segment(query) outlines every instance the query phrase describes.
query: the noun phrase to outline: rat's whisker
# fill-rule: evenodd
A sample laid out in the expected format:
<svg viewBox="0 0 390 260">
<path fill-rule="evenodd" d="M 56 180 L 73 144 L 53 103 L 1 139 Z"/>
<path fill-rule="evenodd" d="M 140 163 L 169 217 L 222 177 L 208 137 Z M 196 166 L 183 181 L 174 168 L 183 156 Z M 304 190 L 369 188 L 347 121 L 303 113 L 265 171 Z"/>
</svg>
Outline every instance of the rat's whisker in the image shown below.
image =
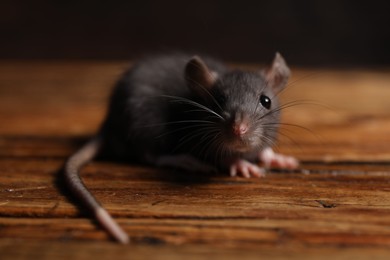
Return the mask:
<svg viewBox="0 0 390 260">
<path fill-rule="evenodd" d="M 184 145 L 190 142 L 195 139 L 195 138 L 200 136 L 202 137 L 205 135 L 214 133 L 219 131 L 220 130 L 216 128 L 214 129 L 200 129 L 197 131 L 188 133 L 179 140 L 178 144 L 174 150 L 176 151 L 177 150 Z M 205 140 L 201 140 L 203 141 L 197 143 L 194 148 L 200 145 Z"/>
<path fill-rule="evenodd" d="M 160 126 L 164 126 L 175 125 L 193 123 L 207 125 L 214 125 L 215 123 L 216 122 L 205 120 L 182 120 L 178 121 L 174 121 L 163 123 L 158 123 L 145 125 L 139 126 L 133 126 L 136 128 L 147 128 Z"/>
<path fill-rule="evenodd" d="M 194 80 L 190 79 L 187 80 L 189 80 L 193 83 L 197 85 L 199 87 L 208 95 L 210 96 L 213 101 L 218 107 L 221 110 L 219 111 L 223 111 L 223 109 L 220 104 L 215 98 L 214 95 L 212 95 L 208 89 L 198 82 Z M 212 76 L 214 75 L 209 74 Z M 216 81 L 216 78 L 215 79 Z"/>
<path fill-rule="evenodd" d="M 159 138 L 175 133 L 185 130 L 187 130 L 193 128 L 199 128 L 199 125 L 192 125 L 184 127 L 183 127 L 169 131 L 167 131 L 160 135 L 155 138 Z M 210 126 L 209 127 L 202 126 L 202 129 L 209 128 L 214 128 Z"/>
<path fill-rule="evenodd" d="M 266 117 L 279 112 L 285 109 L 301 105 L 308 105 L 306 104 L 315 105 L 319 105 L 316 103 L 312 102 L 309 100 L 297 100 L 289 102 L 288 102 L 275 108 L 270 110 L 266 113 L 265 114 L 258 117 L 257 120 L 260 120 Z"/>
<path fill-rule="evenodd" d="M 221 116 L 221 115 L 207 107 L 199 103 L 189 99 L 181 97 L 166 95 L 160 95 L 163 97 L 170 98 L 174 101 L 191 105 L 195 106 L 199 108 L 204 109 L 204 111 L 208 111 L 209 113 L 213 114 L 223 121 L 225 121 L 224 117 Z"/>
<path fill-rule="evenodd" d="M 220 132 L 217 130 L 213 131 L 208 131 L 203 134 L 200 138 L 201 139 L 199 143 L 198 141 L 197 144 L 191 149 L 190 153 L 191 153 L 197 150 L 199 146 L 200 148 L 201 146 L 201 150 L 197 153 L 200 155 L 201 155 L 203 150 L 207 148 L 207 147 L 208 146 L 203 144 L 208 141 L 208 139 L 212 138 L 212 134 Z"/>
<path fill-rule="evenodd" d="M 301 81 L 317 77 L 324 74 L 325 73 L 318 72 L 314 72 L 303 76 L 291 82 L 288 82 L 286 86 L 282 89 L 278 91 L 275 95 L 276 96 L 278 96 L 282 93 L 290 89 L 298 83 L 302 82 Z"/>
<path fill-rule="evenodd" d="M 277 123 L 271 124 L 273 123 L 265 124 L 269 126 L 276 125 L 277 125 L 277 128 L 288 131 L 291 133 L 293 133 L 293 131 L 291 129 L 287 128 L 283 128 L 283 126 L 293 127 L 296 128 L 304 130 L 309 133 L 319 141 L 322 143 L 323 141 L 322 137 L 310 129 L 306 127 L 299 125 L 290 123 L 286 123 L 280 122 L 281 123 Z"/>
</svg>

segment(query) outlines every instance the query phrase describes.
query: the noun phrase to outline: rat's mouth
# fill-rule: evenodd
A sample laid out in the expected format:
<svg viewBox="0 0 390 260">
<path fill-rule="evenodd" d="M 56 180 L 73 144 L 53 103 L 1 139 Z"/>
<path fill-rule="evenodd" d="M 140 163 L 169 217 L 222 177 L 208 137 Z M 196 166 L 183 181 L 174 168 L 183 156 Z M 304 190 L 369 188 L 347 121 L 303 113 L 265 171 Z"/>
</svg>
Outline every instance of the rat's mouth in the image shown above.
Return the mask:
<svg viewBox="0 0 390 260">
<path fill-rule="evenodd" d="M 234 139 L 230 141 L 232 142 L 228 142 L 227 145 L 228 149 L 233 152 L 244 153 L 249 152 L 254 148 L 249 144 L 251 143 L 244 141 L 246 140 L 238 139 Z"/>
<path fill-rule="evenodd" d="M 244 136 L 238 137 L 234 136 L 234 137 L 230 136 L 230 137 L 225 143 L 225 147 L 229 150 L 234 153 L 246 153 L 251 152 L 258 149 L 258 148 L 263 146 L 264 144 L 262 139 L 257 137 L 257 136 L 252 135 Z"/>
<path fill-rule="evenodd" d="M 249 128 L 245 134 L 238 135 L 233 133 L 229 131 L 225 132 L 223 140 L 225 148 L 231 152 L 232 153 L 247 153 L 257 149 L 258 147 L 262 145 L 262 143 L 261 138 L 258 138 L 258 133 L 255 133 L 250 129 Z"/>
</svg>

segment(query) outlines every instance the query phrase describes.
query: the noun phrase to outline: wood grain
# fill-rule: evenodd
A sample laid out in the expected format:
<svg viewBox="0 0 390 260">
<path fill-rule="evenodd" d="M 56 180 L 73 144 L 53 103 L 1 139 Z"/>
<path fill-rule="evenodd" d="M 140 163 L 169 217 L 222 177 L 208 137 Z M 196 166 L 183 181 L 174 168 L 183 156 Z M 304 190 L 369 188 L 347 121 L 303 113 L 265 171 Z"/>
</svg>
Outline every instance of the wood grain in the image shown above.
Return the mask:
<svg viewBox="0 0 390 260">
<path fill-rule="evenodd" d="M 271 258 L 318 258 L 363 259 L 374 257 L 386 259 L 390 254 L 390 153 L 388 148 L 390 125 L 390 76 L 389 71 L 317 71 L 295 68 L 288 89 L 281 94 L 284 103 L 294 105 L 283 110 L 283 125 L 277 150 L 297 156 L 303 162 L 300 169 L 294 172 L 272 171 L 263 179 L 232 178 L 219 174 L 209 176 L 101 160 L 90 163 L 81 173 L 86 184 L 132 238 L 131 244 L 125 247 L 114 244 L 106 234 L 90 220 L 84 210 L 76 206 L 68 197 L 58 176 L 65 159 L 95 132 L 104 116 L 107 97 L 115 80 L 128 65 L 122 62 L 102 63 L 94 62 L 9 62 L 0 62 L 0 251 L 4 259 L 101 258 L 109 257 L 147 259 L 157 256 L 162 259 L 203 258 L 244 259 Z"/>
</svg>

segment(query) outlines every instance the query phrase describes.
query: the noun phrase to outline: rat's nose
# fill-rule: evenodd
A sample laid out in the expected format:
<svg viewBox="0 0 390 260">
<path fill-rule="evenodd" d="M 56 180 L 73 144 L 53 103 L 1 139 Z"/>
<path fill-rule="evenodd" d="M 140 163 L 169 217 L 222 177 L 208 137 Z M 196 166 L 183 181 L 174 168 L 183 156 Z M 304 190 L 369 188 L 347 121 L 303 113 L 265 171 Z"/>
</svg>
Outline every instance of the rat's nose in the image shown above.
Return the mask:
<svg viewBox="0 0 390 260">
<path fill-rule="evenodd" d="M 247 132 L 249 127 L 248 128 L 248 124 L 244 122 L 239 122 L 241 123 L 234 123 L 233 126 L 233 133 L 238 136 L 242 136 L 243 135 Z"/>
</svg>

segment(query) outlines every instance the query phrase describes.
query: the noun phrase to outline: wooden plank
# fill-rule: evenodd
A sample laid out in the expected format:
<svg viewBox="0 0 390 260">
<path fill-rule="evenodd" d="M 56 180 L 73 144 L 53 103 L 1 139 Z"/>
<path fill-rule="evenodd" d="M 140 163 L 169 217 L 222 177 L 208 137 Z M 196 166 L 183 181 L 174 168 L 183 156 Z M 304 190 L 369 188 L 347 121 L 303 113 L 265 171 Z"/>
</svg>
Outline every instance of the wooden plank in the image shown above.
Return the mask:
<svg viewBox="0 0 390 260">
<path fill-rule="evenodd" d="M 132 243 L 127 247 L 120 247 L 110 242 L 106 234 L 91 221 L 83 210 L 72 203 L 63 191 L 63 184 L 58 181 L 58 173 L 65 159 L 95 132 L 104 116 L 106 102 L 110 89 L 125 63 L 47 62 L 0 62 L 0 253 L 7 258 L 50 258 L 64 256 L 75 258 L 93 258 L 104 256 L 146 258 L 156 255 L 171 259 L 187 257 L 219 257 L 224 259 L 255 258 L 259 255 L 280 258 L 288 256 L 292 258 L 317 257 L 364 258 L 368 256 L 388 257 L 390 242 L 390 211 L 389 178 L 390 154 L 388 150 L 390 123 L 389 117 L 390 77 L 388 72 L 358 71 L 351 72 L 296 70 L 289 88 L 281 94 L 284 103 L 296 100 L 299 105 L 285 109 L 282 121 L 306 128 L 285 125 L 278 147 L 280 151 L 292 154 L 304 161 L 301 168 L 294 172 L 271 171 L 264 179 L 230 178 L 223 174 L 207 176 L 107 161 L 94 161 L 83 170 L 82 175 L 86 184 L 132 238 Z"/>
<path fill-rule="evenodd" d="M 55 241 L 48 241 L 44 243 L 40 241 L 26 240 L 20 240 L 16 241 L 7 239 L 0 239 L 0 251 L 10 259 L 109 259 L 113 258 L 118 259 L 212 259 L 303 259 L 327 259 L 331 258 L 338 259 L 388 259 L 385 257 L 389 254 L 389 250 L 383 248 L 361 247 L 347 248 L 349 247 L 335 248 L 325 246 L 321 247 L 303 247 L 294 245 L 293 247 L 278 247 L 257 245 L 250 248 L 242 247 L 240 248 L 228 246 L 223 247 L 202 245 L 185 245 L 159 244 L 154 241 L 150 241 L 145 244 L 133 244 L 126 246 L 117 245 L 112 243 L 96 242 L 74 242 L 65 240 L 61 242 Z M 304 256 L 301 252 L 305 252 Z"/>
</svg>

